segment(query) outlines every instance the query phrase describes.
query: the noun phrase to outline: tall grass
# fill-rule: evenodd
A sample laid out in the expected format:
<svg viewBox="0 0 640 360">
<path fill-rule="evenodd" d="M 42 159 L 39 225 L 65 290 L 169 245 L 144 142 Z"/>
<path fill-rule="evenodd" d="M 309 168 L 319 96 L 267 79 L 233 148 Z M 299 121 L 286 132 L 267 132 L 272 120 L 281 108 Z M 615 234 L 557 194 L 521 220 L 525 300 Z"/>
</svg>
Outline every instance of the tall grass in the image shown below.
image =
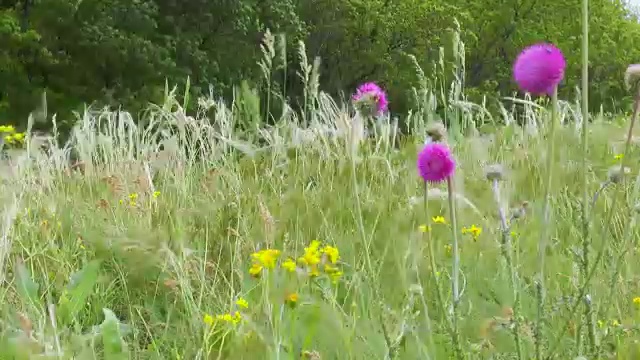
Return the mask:
<svg viewBox="0 0 640 360">
<path fill-rule="evenodd" d="M 454 356 L 448 310 L 454 300 L 451 288 L 451 225 L 445 188 L 430 188 L 427 193 L 416 175 L 415 160 L 426 126 L 434 122 L 437 103 L 443 104 L 449 120 L 457 123 L 448 132 L 458 165 L 454 181 L 457 226 L 482 228 L 478 238 L 460 232 L 460 289 L 456 321 L 465 358 L 512 358 L 518 346 L 523 360 L 536 356 L 535 325 L 542 326 L 541 357 L 563 359 L 580 356 L 631 359 L 637 357 L 639 306 L 636 211 L 637 186 L 627 181 L 608 182 L 610 166 L 621 166 L 615 155 L 623 152 L 625 130 L 621 122 L 596 116 L 586 132 L 587 118 L 580 101 L 559 101 L 553 154 L 547 150 L 550 110 L 528 99 L 510 99 L 499 117 L 465 99 L 459 66 L 453 85 L 430 80 L 417 68 L 423 86 L 413 91 L 420 105 L 406 120 L 416 135 L 399 138 L 395 123 L 384 117 L 377 125 L 375 137 L 364 137 L 364 126 L 349 108 L 318 89 L 318 67 L 308 63 L 304 47 L 297 52 L 303 61 L 299 75 L 306 92 L 300 115 L 286 102 L 273 125 L 266 125 L 258 94 L 252 89 L 241 90 L 232 105 L 211 97 L 199 99 L 196 116 L 188 115 L 176 90 L 167 89 L 164 103 L 149 107 L 141 123 L 126 112 L 89 108 L 79 117 L 68 142 L 60 145 L 53 137 L 30 134 L 25 149 L 9 149 L 2 164 L 0 254 L 3 284 L 0 293 L 0 358 L 209 359 L 447 359 Z M 552 214 L 544 265 L 545 302 L 539 312 L 537 304 L 538 242 L 546 226 L 541 214 L 548 171 L 554 172 L 548 187 Z M 270 70 L 285 46 L 266 42 L 264 68 L 266 81 L 277 81 Z M 484 169 L 498 163 L 505 170 L 500 182 L 488 187 Z M 310 276 L 315 238 L 328 247 L 319 259 L 318 276 Z M 587 331 L 581 317 L 594 316 L 591 347 L 582 346 L 579 334 Z M 275 268 L 256 271 L 257 261 L 275 254 L 268 249 L 280 250 Z M 640 155 L 631 141 L 623 161 L 634 165 Z M 590 199 L 600 188 L 599 197 L 588 210 L 589 227 L 585 227 L 585 193 Z M 495 124 L 490 131 L 473 127 L 479 117 Z M 290 273 L 284 263 L 289 259 L 306 258 Z M 585 267 L 583 256 L 594 247 L 598 256 Z M 339 261 L 331 262 L 331 247 L 339 249 Z M 575 311 L 587 298 L 589 313 Z M 69 166 L 72 153 L 79 163 Z M 274 92 L 268 99 L 282 99 Z"/>
</svg>

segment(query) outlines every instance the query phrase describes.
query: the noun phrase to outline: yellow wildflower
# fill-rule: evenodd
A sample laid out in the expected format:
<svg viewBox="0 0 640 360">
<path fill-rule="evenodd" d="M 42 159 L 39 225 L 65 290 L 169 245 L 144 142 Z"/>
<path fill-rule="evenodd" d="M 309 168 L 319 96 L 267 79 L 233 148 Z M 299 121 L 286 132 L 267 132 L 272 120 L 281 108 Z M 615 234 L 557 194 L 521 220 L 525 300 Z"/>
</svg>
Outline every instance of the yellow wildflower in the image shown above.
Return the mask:
<svg viewBox="0 0 640 360">
<path fill-rule="evenodd" d="M 474 224 L 470 227 L 463 227 L 462 232 L 462 234 L 468 234 L 472 235 L 473 239 L 476 240 L 480 236 L 482 232 L 482 228 L 478 227 Z"/>
<path fill-rule="evenodd" d="M 304 255 L 297 260 L 302 264 L 308 266 L 314 266 L 320 262 L 320 250 L 319 252 L 320 242 L 317 240 L 313 240 L 308 247 L 305 247 L 305 251 Z"/>
<path fill-rule="evenodd" d="M 436 217 L 432 217 L 432 219 L 433 223 L 440 224 L 446 224 L 446 221 L 444 217 L 442 216 L 434 216 Z"/>
<path fill-rule="evenodd" d="M 620 325 L 619 321 L 614 319 L 615 320 L 611 320 L 611 326 L 618 327 L 616 326 L 620 326 Z"/>
<path fill-rule="evenodd" d="M 616 154 L 614 157 L 615 160 L 620 160 L 624 158 L 624 154 L 620 153 L 622 154 Z"/>
<path fill-rule="evenodd" d="M 251 267 L 249 271 L 252 276 L 257 277 L 261 272 L 264 268 L 271 269 L 275 268 L 278 256 L 280 255 L 280 251 L 273 249 L 264 249 L 266 250 L 261 250 L 252 254 L 251 255 L 253 262 Z"/>
<path fill-rule="evenodd" d="M 603 328 L 605 324 L 604 321 L 600 320 L 598 320 L 597 323 L 598 327 Z"/>
<path fill-rule="evenodd" d="M 290 258 L 289 258 L 283 262 L 281 267 L 290 272 L 294 272 L 296 269 L 296 263 Z"/>
<path fill-rule="evenodd" d="M 160 191 L 154 191 L 152 196 L 154 197 L 152 198 L 158 198 L 160 195 L 161 194 Z"/>
<path fill-rule="evenodd" d="M 635 306 L 640 306 L 640 297 L 634 297 L 633 300 L 633 304 L 637 305 Z"/>
<path fill-rule="evenodd" d="M 419 232 L 424 233 L 426 233 L 430 231 L 431 229 L 432 228 L 428 225 L 424 224 L 418 227 Z"/>
<path fill-rule="evenodd" d="M 286 297 L 285 302 L 292 307 L 296 305 L 299 299 L 299 295 L 296 293 L 291 293 Z"/>
<path fill-rule="evenodd" d="M 210 315 L 209 314 L 205 314 L 203 320 L 203 322 L 207 325 L 212 326 L 214 322 L 214 318 Z"/>
<path fill-rule="evenodd" d="M 240 322 L 241 320 L 241 316 L 240 312 L 236 311 L 233 315 L 231 321 L 234 324 L 236 324 Z"/>
<path fill-rule="evenodd" d="M 138 194 L 136 193 L 132 193 L 128 196 L 129 198 L 129 205 L 133 207 L 134 206 L 136 206 L 136 199 L 138 198 Z"/>
<path fill-rule="evenodd" d="M 453 249 L 451 245 L 448 244 L 444 246 L 446 255 L 449 256 L 451 256 L 453 252 Z"/>
<path fill-rule="evenodd" d="M 0 133 L 13 133 L 15 132 L 15 128 L 11 125 L 1 125 L 0 128 Z"/>
<path fill-rule="evenodd" d="M 329 246 L 327 245 L 322 249 L 322 253 L 326 254 L 329 260 L 332 264 L 334 264 L 338 261 L 340 256 L 339 254 L 339 250 L 335 247 Z"/>
<path fill-rule="evenodd" d="M 271 269 L 275 268 L 276 263 L 277 259 L 280 254 L 280 250 L 270 249 L 262 250 L 252 254 L 252 256 L 254 263 L 258 263 L 266 268 Z"/>
<path fill-rule="evenodd" d="M 263 269 L 263 266 L 262 266 L 258 264 L 253 264 L 249 270 L 250 275 L 251 275 L 254 277 L 258 277 Z"/>
<path fill-rule="evenodd" d="M 25 138 L 25 133 L 16 133 L 12 135 L 12 137 L 13 141 L 19 143 L 23 143 Z"/>
<path fill-rule="evenodd" d="M 249 306 L 247 300 L 241 297 L 236 302 L 236 304 L 238 307 L 246 309 Z"/>
</svg>

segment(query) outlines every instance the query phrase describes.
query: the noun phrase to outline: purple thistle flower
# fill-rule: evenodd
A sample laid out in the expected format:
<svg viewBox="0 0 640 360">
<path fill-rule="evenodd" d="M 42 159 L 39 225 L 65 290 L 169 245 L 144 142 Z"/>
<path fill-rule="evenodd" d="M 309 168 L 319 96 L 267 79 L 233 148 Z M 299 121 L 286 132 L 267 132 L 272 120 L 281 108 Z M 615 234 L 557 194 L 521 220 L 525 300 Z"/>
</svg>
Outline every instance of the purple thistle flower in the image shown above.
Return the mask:
<svg viewBox="0 0 640 360">
<path fill-rule="evenodd" d="M 386 94 L 375 82 L 367 82 L 362 84 L 357 88 L 356 93 L 352 95 L 352 100 L 355 106 L 365 115 L 380 115 L 388 110 L 388 102 Z"/>
<path fill-rule="evenodd" d="M 544 43 L 539 43 L 526 48 L 520 53 L 515 62 L 513 69 L 514 79 L 521 90 L 536 95 L 540 95 L 545 94 L 552 95 L 555 88 L 563 79 L 566 66 L 566 61 L 561 50 L 552 44 Z"/>
<path fill-rule="evenodd" d="M 438 183 L 448 179 L 453 175 L 455 168 L 455 161 L 448 147 L 441 143 L 432 142 L 425 145 L 421 152 L 419 153 L 417 161 L 417 167 L 419 175 L 423 178 L 425 182 Z"/>
</svg>

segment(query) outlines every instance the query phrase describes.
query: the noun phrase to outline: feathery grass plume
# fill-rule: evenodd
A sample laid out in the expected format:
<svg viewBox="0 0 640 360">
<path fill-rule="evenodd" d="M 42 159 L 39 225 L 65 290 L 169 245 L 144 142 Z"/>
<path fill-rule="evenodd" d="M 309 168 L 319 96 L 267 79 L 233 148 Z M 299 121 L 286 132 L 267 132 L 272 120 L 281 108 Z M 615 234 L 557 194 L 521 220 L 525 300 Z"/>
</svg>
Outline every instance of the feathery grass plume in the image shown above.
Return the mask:
<svg viewBox="0 0 640 360">
<path fill-rule="evenodd" d="M 452 328 L 452 337 L 457 357 L 462 360 L 463 354 L 458 325 L 458 306 L 460 302 L 460 290 L 459 286 L 460 268 L 460 261 L 459 246 L 457 232 L 456 205 L 452 179 L 455 169 L 456 164 L 452 154 L 448 147 L 442 143 L 427 143 L 418 155 L 417 166 L 418 172 L 426 184 L 447 182 L 448 198 L 452 236 L 453 241 L 452 252 L 453 261 L 452 266 L 452 292 L 453 298 L 450 312 Z M 428 190 L 425 186 L 425 200 Z"/>
<path fill-rule="evenodd" d="M 507 270 L 509 273 L 510 284 L 512 289 L 514 301 L 512 310 L 513 314 L 511 318 L 513 323 L 513 334 L 516 347 L 517 357 L 519 360 L 523 359 L 522 345 L 520 335 L 519 312 L 519 296 L 520 292 L 516 282 L 517 275 L 515 266 L 513 263 L 513 254 L 511 232 L 510 226 L 508 222 L 506 213 L 502 206 L 501 196 L 499 184 L 504 178 L 504 167 L 500 164 L 494 164 L 485 167 L 485 177 L 491 183 L 491 187 L 497 208 L 500 221 L 501 233 L 502 237 L 501 246 L 502 253 L 505 260 Z"/>
<path fill-rule="evenodd" d="M 563 79 L 566 66 L 566 61 L 561 51 L 554 44 L 540 43 L 525 48 L 516 59 L 513 70 L 514 79 L 522 91 L 538 95 L 550 95 L 552 99 L 551 123 L 549 128 L 547 162 L 546 166 L 547 176 L 545 186 L 545 194 L 543 216 L 543 228 L 538 246 L 538 277 L 536 286 L 537 290 L 538 303 L 536 327 L 536 359 L 542 359 L 542 331 L 544 300 L 544 264 L 550 224 L 550 198 L 553 169 L 552 165 L 555 155 L 555 132 L 558 120 L 558 85 Z"/>
</svg>

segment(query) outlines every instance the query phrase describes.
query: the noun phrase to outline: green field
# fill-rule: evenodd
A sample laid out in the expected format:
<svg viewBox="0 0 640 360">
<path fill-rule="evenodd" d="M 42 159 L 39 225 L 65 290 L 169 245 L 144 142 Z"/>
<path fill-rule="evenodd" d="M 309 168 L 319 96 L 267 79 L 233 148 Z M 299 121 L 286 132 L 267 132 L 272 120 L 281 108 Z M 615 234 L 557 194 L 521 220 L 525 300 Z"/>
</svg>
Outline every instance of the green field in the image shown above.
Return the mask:
<svg viewBox="0 0 640 360">
<path fill-rule="evenodd" d="M 24 149 L 10 149 L 3 165 L 0 265 L 5 269 L 0 293 L 1 359 L 60 359 L 448 359 L 454 356 L 449 313 L 451 302 L 452 228 L 446 185 L 426 188 L 416 172 L 416 157 L 425 137 L 393 137 L 390 124 L 381 126 L 379 136 L 357 143 L 344 136 L 328 136 L 329 129 L 344 128 L 339 119 L 353 120 L 327 97 L 319 96 L 310 127 L 303 130 L 292 120 L 250 134 L 231 131 L 236 113 L 219 101 L 202 101 L 201 117 L 190 118 L 170 95 L 166 103 L 147 112 L 148 125 L 134 126 L 128 114 L 104 111 L 84 113 L 66 146 L 49 143 L 47 153 L 38 149 L 48 139 L 31 134 Z M 524 107 L 530 126 L 470 126 L 473 114 L 461 111 L 448 136 L 458 164 L 454 181 L 462 292 L 456 318 L 460 346 L 469 359 L 514 359 L 516 333 L 526 360 L 534 357 L 535 329 L 539 324 L 542 354 L 570 360 L 596 346 L 601 358 L 633 359 L 638 357 L 640 298 L 638 282 L 638 230 L 635 226 L 639 155 L 634 140 L 627 156 L 621 160 L 628 120 L 595 115 L 590 128 L 587 158 L 588 197 L 599 194 L 590 213 L 589 241 L 584 244 L 581 214 L 582 152 L 574 104 L 562 103 L 562 125 L 555 134 L 556 154 L 552 160 L 551 213 L 547 226 L 543 216 L 549 117 L 547 108 L 530 103 Z M 543 288 L 545 293 L 541 314 L 537 304 L 538 251 L 543 228 L 548 230 Z M 508 215 L 525 204 L 527 214 L 509 222 L 513 248 L 503 247 L 499 207 Z M 499 163 L 506 169 L 497 204 L 484 168 Z M 631 171 L 620 183 L 609 184 L 610 168 L 624 161 Z M 582 255 L 585 249 L 594 272 L 587 283 Z M 425 121 L 416 116 L 411 124 L 419 135 L 425 133 Z M 70 169 L 67 158 L 71 147 L 79 162 Z M 476 236 L 462 230 L 474 226 Z M 590 301 L 578 298 L 582 291 Z"/>
</svg>

